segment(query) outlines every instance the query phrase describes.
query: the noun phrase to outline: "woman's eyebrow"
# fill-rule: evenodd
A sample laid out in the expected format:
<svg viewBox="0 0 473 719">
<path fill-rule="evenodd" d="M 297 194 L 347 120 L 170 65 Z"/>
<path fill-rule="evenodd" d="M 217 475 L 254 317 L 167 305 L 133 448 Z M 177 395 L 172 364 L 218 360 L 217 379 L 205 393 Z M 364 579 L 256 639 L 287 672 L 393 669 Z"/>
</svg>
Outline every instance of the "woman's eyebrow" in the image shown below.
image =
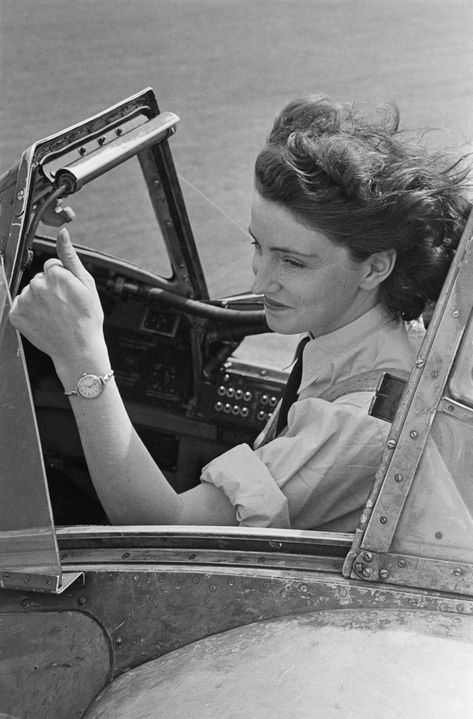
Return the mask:
<svg viewBox="0 0 473 719">
<path fill-rule="evenodd" d="M 318 253 L 314 252 L 315 253 L 306 253 L 293 249 L 295 248 L 285 247 L 270 246 L 269 249 L 273 251 L 277 251 L 306 258 L 313 258 L 318 256 Z M 259 245 L 259 241 L 248 226 L 248 233 Z"/>
</svg>

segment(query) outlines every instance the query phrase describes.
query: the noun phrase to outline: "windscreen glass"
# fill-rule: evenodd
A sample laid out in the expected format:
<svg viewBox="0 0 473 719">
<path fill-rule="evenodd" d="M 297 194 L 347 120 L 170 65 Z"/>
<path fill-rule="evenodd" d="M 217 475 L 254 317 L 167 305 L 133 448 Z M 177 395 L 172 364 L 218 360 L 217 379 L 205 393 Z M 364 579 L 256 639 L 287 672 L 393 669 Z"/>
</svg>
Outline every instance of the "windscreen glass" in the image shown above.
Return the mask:
<svg viewBox="0 0 473 719">
<path fill-rule="evenodd" d="M 473 413 L 464 415 L 461 420 L 440 411 L 436 416 L 412 487 L 403 510 L 394 538 L 392 550 L 396 552 L 434 558 L 469 562 L 473 561 L 473 489 L 471 459 L 471 447 L 473 443 Z"/>
<path fill-rule="evenodd" d="M 134 157 L 82 187 L 79 191 L 65 199 L 63 205 L 71 207 L 77 217 L 67 226 L 73 242 L 80 245 L 104 252 L 166 278 L 171 276 L 172 270 L 160 228 L 151 203 L 145 181 L 137 158 Z M 47 227 L 47 234 L 51 236 L 51 228 Z"/>
</svg>

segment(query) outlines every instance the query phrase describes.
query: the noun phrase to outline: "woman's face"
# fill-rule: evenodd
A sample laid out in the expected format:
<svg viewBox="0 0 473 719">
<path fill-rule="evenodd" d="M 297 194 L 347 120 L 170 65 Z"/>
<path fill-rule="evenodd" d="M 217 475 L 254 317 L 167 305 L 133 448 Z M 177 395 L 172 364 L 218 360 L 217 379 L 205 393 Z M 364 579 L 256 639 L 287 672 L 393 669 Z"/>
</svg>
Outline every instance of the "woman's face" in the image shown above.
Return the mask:
<svg viewBox="0 0 473 719">
<path fill-rule="evenodd" d="M 264 199 L 255 191 L 252 207 L 249 231 L 253 238 L 255 246 L 252 267 L 255 277 L 253 291 L 264 296 L 265 313 L 268 325 L 274 331 L 285 334 L 300 333 L 310 331 L 316 337 L 340 328 L 356 319 L 373 307 L 377 301 L 377 287 L 373 289 L 366 280 L 369 273 L 369 259 L 360 263 L 354 261 L 345 247 L 334 243 L 323 233 L 300 223 L 290 211 L 280 204 Z"/>
</svg>

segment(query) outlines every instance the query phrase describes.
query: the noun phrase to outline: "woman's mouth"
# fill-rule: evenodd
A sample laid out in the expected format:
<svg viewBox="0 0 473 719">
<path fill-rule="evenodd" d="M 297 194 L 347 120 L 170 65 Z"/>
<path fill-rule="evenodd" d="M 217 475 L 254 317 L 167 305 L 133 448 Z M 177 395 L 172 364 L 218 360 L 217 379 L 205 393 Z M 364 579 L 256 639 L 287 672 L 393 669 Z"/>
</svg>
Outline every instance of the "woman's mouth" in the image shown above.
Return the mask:
<svg viewBox="0 0 473 719">
<path fill-rule="evenodd" d="M 290 309 L 287 305 L 282 304 L 271 299 L 266 296 L 264 296 L 264 304 L 266 309 L 274 311 L 280 311 Z"/>
</svg>

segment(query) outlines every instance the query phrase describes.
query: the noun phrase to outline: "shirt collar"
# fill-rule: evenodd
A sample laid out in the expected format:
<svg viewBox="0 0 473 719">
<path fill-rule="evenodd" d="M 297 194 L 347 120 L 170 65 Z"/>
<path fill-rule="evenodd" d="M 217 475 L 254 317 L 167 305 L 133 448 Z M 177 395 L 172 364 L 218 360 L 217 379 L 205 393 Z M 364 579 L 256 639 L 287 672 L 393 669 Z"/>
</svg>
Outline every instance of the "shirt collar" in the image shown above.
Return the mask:
<svg viewBox="0 0 473 719">
<path fill-rule="evenodd" d="M 334 331 L 318 337 L 308 342 L 304 350 L 304 360 L 300 391 L 316 380 L 327 371 L 327 365 L 332 363 L 335 357 L 344 354 L 353 348 L 366 342 L 366 338 L 373 332 L 393 320 L 380 303 L 352 322 Z"/>
</svg>

